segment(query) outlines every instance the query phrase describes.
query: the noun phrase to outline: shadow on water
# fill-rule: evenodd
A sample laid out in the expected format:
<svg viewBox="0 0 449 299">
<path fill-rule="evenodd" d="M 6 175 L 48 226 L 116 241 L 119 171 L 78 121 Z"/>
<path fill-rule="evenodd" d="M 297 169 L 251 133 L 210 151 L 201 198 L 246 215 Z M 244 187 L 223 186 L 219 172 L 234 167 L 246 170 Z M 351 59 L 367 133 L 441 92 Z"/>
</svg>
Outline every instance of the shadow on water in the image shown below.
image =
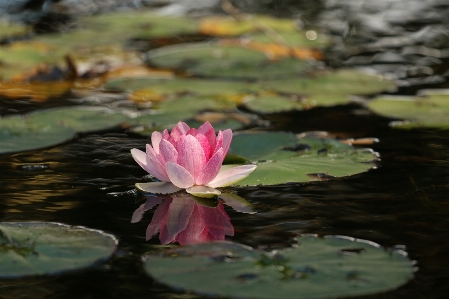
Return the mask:
<svg viewBox="0 0 449 299">
<path fill-rule="evenodd" d="M 395 291 L 362 298 L 446 298 L 449 293 L 449 198 L 449 133 L 443 130 L 419 129 L 404 131 L 392 129 L 387 125 L 391 120 L 374 115 L 358 104 L 327 108 L 317 108 L 309 111 L 278 114 L 266 117 L 274 124 L 269 129 L 296 132 L 323 130 L 331 132 L 339 137 L 376 137 L 381 141 L 370 146 L 380 153 L 381 160 L 376 168 L 355 176 L 328 181 L 267 187 L 244 188 L 238 193 L 255 206 L 257 214 L 242 214 L 226 207 L 236 232 L 233 241 L 263 249 L 284 248 L 291 245 L 292 238 L 302 233 L 312 233 L 320 235 L 344 235 L 372 241 L 385 246 L 405 246 L 411 259 L 416 260 L 419 270 L 409 283 Z M 145 173 L 133 161 L 129 152 L 131 148 L 142 148 L 146 140 L 127 135 L 124 129 L 98 134 L 82 135 L 71 142 L 48 149 L 0 156 L 0 221 L 52 221 L 100 229 L 118 236 L 120 248 L 113 258 L 91 269 L 61 276 L 0 281 L 0 298 L 52 298 L 203 298 L 195 295 L 178 292 L 156 283 L 143 272 L 140 256 L 144 253 L 163 249 L 156 237 L 145 242 L 145 231 L 153 212 L 148 210 L 141 222 L 131 224 L 132 212 L 141 204 L 133 191 L 135 182 L 144 180 Z M 254 1 L 243 1 L 242 7 L 254 5 Z M 416 87 L 411 85 L 410 89 L 400 89 L 404 94 Z M 268 1 L 274 8 L 282 6 Z M 298 4 L 295 11 L 302 9 Z"/>
</svg>

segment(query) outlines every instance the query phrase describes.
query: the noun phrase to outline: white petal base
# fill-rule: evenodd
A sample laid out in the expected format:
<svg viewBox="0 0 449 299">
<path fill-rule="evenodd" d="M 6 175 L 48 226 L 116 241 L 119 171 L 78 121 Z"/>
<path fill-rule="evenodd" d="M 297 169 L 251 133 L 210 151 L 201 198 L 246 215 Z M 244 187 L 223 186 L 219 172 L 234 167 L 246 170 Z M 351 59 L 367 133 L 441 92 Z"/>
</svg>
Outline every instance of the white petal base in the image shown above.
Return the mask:
<svg viewBox="0 0 449 299">
<path fill-rule="evenodd" d="M 137 190 L 148 193 L 164 194 L 168 194 L 176 192 L 182 189 L 177 187 L 176 186 L 169 182 L 150 182 L 148 183 L 136 183 L 135 186 Z"/>
<path fill-rule="evenodd" d="M 214 188 L 205 186 L 193 186 L 191 187 L 186 189 L 186 191 L 190 194 L 198 197 L 209 198 L 215 197 L 221 194 L 222 193 L 218 190 Z"/>
</svg>

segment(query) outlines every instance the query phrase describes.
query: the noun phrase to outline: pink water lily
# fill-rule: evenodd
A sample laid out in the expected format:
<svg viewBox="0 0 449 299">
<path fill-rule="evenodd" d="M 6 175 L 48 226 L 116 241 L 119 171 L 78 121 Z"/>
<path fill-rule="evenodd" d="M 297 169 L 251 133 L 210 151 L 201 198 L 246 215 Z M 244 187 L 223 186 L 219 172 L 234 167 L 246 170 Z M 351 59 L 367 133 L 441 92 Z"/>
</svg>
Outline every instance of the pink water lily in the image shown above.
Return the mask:
<svg viewBox="0 0 449 299">
<path fill-rule="evenodd" d="M 179 122 L 171 131 L 153 132 L 151 138 L 152 145 L 146 144 L 146 153 L 137 149 L 132 149 L 131 153 L 136 162 L 146 171 L 162 182 L 136 184 L 136 187 L 142 191 L 161 194 L 169 194 L 184 189 L 192 195 L 203 197 L 212 197 L 220 195 L 220 191 L 214 188 L 229 186 L 245 178 L 255 170 L 256 165 L 243 165 L 231 168 L 222 167 L 223 161 L 229 149 L 232 139 L 232 129 L 221 131 L 216 134 L 211 124 L 207 121 L 197 129 L 191 128 L 184 122 Z"/>
</svg>

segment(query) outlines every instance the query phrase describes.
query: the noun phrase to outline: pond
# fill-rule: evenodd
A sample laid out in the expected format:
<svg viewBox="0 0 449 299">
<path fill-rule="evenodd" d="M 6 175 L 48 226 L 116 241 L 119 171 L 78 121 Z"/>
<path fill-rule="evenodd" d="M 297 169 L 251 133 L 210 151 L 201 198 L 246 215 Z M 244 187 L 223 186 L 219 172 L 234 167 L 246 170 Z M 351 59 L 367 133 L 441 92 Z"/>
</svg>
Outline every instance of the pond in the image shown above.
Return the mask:
<svg viewBox="0 0 449 299">
<path fill-rule="evenodd" d="M 340 249 L 341 254 L 357 255 L 370 251 L 374 242 L 387 249 L 381 254 L 407 253 L 412 278 L 380 291 L 342 293 L 338 298 L 445 298 L 449 292 L 449 245 L 445 238 L 449 236 L 449 121 L 447 88 L 449 39 L 438 32 L 448 33 L 449 24 L 443 16 L 449 5 L 434 0 L 422 6 L 419 2 L 381 1 L 378 7 L 347 1 L 322 1 L 310 6 L 304 3 L 262 4 L 247 1 L 240 3 L 240 13 L 227 8 L 227 14 L 265 13 L 290 18 L 282 24 L 266 19 L 256 21 L 256 32 L 215 19 L 200 34 L 189 18 L 161 17 L 161 23 L 140 23 L 135 35 L 127 33 L 132 19 L 147 19 L 146 12 L 132 11 L 118 23 L 107 23 L 119 15 L 99 14 L 98 18 L 81 15 L 82 26 L 64 29 L 64 33 L 21 37 L 0 36 L 5 43 L 0 48 L 1 75 L 0 88 L 0 222 L 54 222 L 100 230 L 118 239 L 117 251 L 91 266 L 58 274 L 0 279 L 0 298 L 209 298 L 215 292 L 154 279 L 161 273 L 151 273 L 159 261 L 141 260 L 147 254 L 184 255 L 170 237 L 146 236 L 147 226 L 168 201 L 184 202 L 198 213 L 217 213 L 209 218 L 221 219 L 221 226 L 204 239 L 224 239 L 262 251 L 281 253 L 261 260 L 271 266 L 284 267 L 285 249 L 295 248 L 302 235 L 341 236 L 370 241 Z M 155 181 L 134 160 L 130 152 L 133 148 L 144 150 L 152 131 L 170 128 L 182 119 L 197 128 L 208 119 L 221 131 L 232 126 L 234 134 L 230 152 L 240 155 L 228 164 L 256 163 L 258 168 L 239 186 L 221 190 L 222 202 L 184 200 L 182 195 L 162 199 L 140 192 L 134 185 Z M 231 39 L 233 29 L 254 38 L 261 31 L 288 54 L 264 60 L 272 54 L 241 46 L 242 40 Z M 211 259 L 220 264 L 237 264 L 239 255 L 253 255 L 240 248 L 231 247 Z M 28 60 L 30 48 L 47 49 L 59 48 L 43 60 Z M 297 46 L 292 44 L 288 32 L 294 22 L 293 30 L 307 37 Z M 304 279 L 315 276 L 316 268 L 306 267 L 294 273 Z M 361 287 L 366 283 L 354 270 L 345 279 Z M 238 277 L 241 285 L 258 278 L 251 271 Z M 389 264 L 381 261 L 371 271 L 383 276 Z M 144 214 L 136 211 L 147 201 L 156 200 Z M 292 169 L 293 179 L 284 179 L 282 169 Z M 204 283 L 220 294 L 213 282 L 203 275 Z M 5 252 L 4 236 L 0 228 L 0 253 Z M 145 36 L 147 28 L 162 28 L 154 35 Z M 309 160 L 312 166 L 299 164 L 297 155 Z M 285 298 L 316 298 L 317 292 L 307 296 L 281 296 Z M 18 49 L 26 49 L 24 56 L 8 56 Z M 199 55 L 178 58 L 177 53 L 195 52 Z M 190 243 L 187 237 L 178 236 L 178 243 Z M 313 161 L 307 152 L 326 160 Z M 94 33 L 99 27 L 104 33 L 101 39 Z M 344 161 L 330 168 L 331 160 Z M 220 8 L 207 7 L 207 15 Z M 43 61 L 50 67 L 35 69 Z M 334 281 L 329 281 L 317 290 L 331 286 Z M 163 259 L 161 268 L 171 269 Z M 261 297 L 241 293 L 244 298 Z M 363 139 L 359 145 L 350 138 Z M 276 289 L 268 298 L 276 298 Z M 72 56 L 64 63 L 67 52 Z"/>
</svg>

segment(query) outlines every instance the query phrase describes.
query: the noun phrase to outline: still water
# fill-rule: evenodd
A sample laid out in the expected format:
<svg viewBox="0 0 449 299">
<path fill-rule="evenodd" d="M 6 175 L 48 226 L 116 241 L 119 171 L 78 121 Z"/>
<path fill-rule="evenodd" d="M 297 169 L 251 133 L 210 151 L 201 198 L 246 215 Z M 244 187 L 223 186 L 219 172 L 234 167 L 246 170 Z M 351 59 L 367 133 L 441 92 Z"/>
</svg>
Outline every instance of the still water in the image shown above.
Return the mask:
<svg viewBox="0 0 449 299">
<path fill-rule="evenodd" d="M 380 154 L 381 159 L 376 168 L 354 176 L 327 181 L 267 187 L 241 188 L 238 194 L 253 204 L 257 214 L 241 214 L 225 206 L 235 230 L 235 235 L 226 239 L 261 249 L 278 249 L 290 246 L 294 237 L 302 233 L 312 233 L 320 235 L 343 235 L 372 241 L 386 247 L 398 245 L 405 246 L 410 258 L 416 261 L 418 269 L 413 280 L 396 290 L 362 298 L 447 298 L 449 291 L 449 203 L 449 135 L 447 130 L 418 129 L 406 131 L 392 129 L 388 125 L 390 119 L 378 117 L 357 104 L 327 108 L 319 108 L 304 112 L 286 113 L 266 116 L 270 123 L 269 130 L 279 130 L 297 133 L 320 130 L 331 132 L 338 137 L 376 137 L 381 141 L 370 146 Z M 120 298 L 202 298 L 196 295 L 177 291 L 157 283 L 143 272 L 141 254 L 163 249 L 157 237 L 145 242 L 145 231 L 154 211 L 148 211 L 140 222 L 131 224 L 131 216 L 143 201 L 134 190 L 134 183 L 144 181 L 145 172 L 135 163 L 130 154 L 131 147 L 143 149 L 147 140 L 129 133 L 126 129 L 118 129 L 92 134 L 81 134 L 70 142 L 47 149 L 0 156 L 0 221 L 43 221 L 85 226 L 114 234 L 120 241 L 119 249 L 111 259 L 87 270 L 59 276 L 0 281 L 0 299 L 27 298 L 69 299 Z M 9 109 L 14 109 L 14 113 L 24 113 L 40 108 L 70 104 L 64 101 L 22 105 L 1 100 L 1 114 L 8 114 Z M 401 79 L 409 85 L 401 88 L 397 93 L 412 94 L 421 87 L 444 87 L 443 81 L 430 79 L 418 86 L 409 77 Z M 332 1 L 323 1 L 327 6 L 313 7 L 313 17 L 318 9 L 327 9 L 328 15 L 335 12 L 335 6 L 329 5 Z M 342 64 L 341 53 L 331 52 L 329 64 Z M 355 40 L 367 42 L 380 31 L 368 37 L 362 34 L 352 36 Z M 447 70 L 447 62 L 434 67 L 441 75 Z M 418 32 L 417 23 L 397 24 Z M 390 64 L 389 69 L 398 70 Z"/>
</svg>

